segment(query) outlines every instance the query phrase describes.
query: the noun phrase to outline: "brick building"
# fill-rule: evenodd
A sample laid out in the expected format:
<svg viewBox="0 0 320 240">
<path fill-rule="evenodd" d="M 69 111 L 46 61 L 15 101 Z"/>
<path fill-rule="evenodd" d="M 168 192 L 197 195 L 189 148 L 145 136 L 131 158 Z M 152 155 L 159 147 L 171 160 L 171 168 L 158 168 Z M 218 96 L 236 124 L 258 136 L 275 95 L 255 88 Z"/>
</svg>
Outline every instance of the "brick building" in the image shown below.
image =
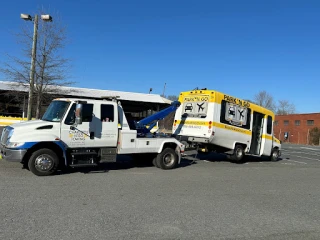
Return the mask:
<svg viewBox="0 0 320 240">
<path fill-rule="evenodd" d="M 287 142 L 299 144 L 311 144 L 311 139 L 310 130 L 316 127 L 320 128 L 320 113 L 310 113 L 308 114 L 298 114 L 280 115 L 276 115 L 275 119 L 274 128 L 274 135 L 282 141 Z M 288 137 L 289 138 L 285 139 L 285 133 L 288 133 Z"/>
</svg>

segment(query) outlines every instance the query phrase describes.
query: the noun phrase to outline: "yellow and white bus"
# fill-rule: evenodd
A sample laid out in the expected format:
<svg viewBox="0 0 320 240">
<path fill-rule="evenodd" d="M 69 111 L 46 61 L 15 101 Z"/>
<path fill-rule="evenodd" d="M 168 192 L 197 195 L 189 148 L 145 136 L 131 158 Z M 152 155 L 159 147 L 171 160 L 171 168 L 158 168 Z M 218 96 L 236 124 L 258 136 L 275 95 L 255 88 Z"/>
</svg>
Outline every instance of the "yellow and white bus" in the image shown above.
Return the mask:
<svg viewBox="0 0 320 240">
<path fill-rule="evenodd" d="M 221 153 L 225 153 L 234 161 L 242 161 L 245 155 L 262 156 L 268 156 L 272 161 L 276 161 L 281 154 L 281 142 L 273 135 L 273 125 L 275 116 L 273 112 L 260 106 L 247 101 L 212 90 L 202 89 L 204 90 L 197 90 L 181 92 L 179 98 L 181 105 L 176 111 L 173 126 L 173 136 L 183 143 L 187 146 L 197 146 L 202 152 L 209 152 L 213 151 Z"/>
</svg>

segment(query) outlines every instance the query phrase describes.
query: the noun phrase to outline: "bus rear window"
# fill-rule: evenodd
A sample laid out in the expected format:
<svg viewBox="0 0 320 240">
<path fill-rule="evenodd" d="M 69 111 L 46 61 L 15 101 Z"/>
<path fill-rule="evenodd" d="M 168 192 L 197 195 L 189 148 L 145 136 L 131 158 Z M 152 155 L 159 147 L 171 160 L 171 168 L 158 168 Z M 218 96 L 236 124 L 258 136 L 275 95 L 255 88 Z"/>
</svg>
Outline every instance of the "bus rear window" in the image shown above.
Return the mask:
<svg viewBox="0 0 320 240">
<path fill-rule="evenodd" d="M 182 106 L 182 116 L 189 117 L 204 118 L 207 116 L 208 106 L 208 102 L 184 102 Z"/>
</svg>

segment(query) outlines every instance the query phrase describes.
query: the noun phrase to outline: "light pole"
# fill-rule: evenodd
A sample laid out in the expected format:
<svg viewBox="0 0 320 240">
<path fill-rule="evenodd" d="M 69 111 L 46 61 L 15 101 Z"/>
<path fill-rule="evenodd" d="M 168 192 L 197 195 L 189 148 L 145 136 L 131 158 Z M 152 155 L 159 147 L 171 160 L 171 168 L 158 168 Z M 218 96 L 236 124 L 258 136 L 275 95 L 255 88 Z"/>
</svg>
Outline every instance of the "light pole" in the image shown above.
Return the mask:
<svg viewBox="0 0 320 240">
<path fill-rule="evenodd" d="M 32 110 L 33 95 L 34 83 L 35 69 L 36 51 L 37 41 L 38 21 L 38 15 L 37 15 L 33 18 L 32 19 L 31 15 L 25 14 L 21 14 L 20 17 L 24 20 L 29 21 L 33 21 L 34 23 L 33 41 L 32 48 L 32 54 L 30 72 L 29 92 L 28 102 L 27 115 L 27 120 L 31 120 Z M 52 17 L 49 15 L 41 15 L 41 19 L 44 21 L 52 21 Z"/>
<path fill-rule="evenodd" d="M 166 86 L 166 82 L 164 85 L 164 87 L 162 97 L 166 97 L 164 95 Z"/>
</svg>

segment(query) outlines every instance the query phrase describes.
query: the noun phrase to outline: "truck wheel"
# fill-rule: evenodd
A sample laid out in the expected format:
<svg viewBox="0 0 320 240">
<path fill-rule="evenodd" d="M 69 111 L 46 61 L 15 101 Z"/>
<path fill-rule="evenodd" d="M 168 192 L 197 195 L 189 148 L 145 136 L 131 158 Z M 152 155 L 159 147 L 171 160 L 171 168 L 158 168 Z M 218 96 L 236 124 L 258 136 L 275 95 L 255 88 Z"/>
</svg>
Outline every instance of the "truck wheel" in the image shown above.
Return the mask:
<svg viewBox="0 0 320 240">
<path fill-rule="evenodd" d="M 271 153 L 270 158 L 270 160 L 274 162 L 277 161 L 278 161 L 279 154 L 279 150 L 275 148 L 274 148 Z"/>
<path fill-rule="evenodd" d="M 153 166 L 158 167 L 156 168 L 160 168 L 157 162 L 157 156 L 154 156 L 154 157 L 152 161 Z"/>
<path fill-rule="evenodd" d="M 178 156 L 174 149 L 170 148 L 165 148 L 162 152 L 157 155 L 156 160 L 156 164 L 159 168 L 167 170 L 167 169 L 171 169 L 176 168 L 176 167 L 178 164 Z"/>
<path fill-rule="evenodd" d="M 59 159 L 56 153 L 49 149 L 40 149 L 34 152 L 33 152 L 28 162 L 28 166 L 31 172 L 38 176 L 47 176 L 51 175 L 56 172 L 59 163 Z"/>
<path fill-rule="evenodd" d="M 236 145 L 234 151 L 233 155 L 231 155 L 231 160 L 236 162 L 240 162 L 244 159 L 245 153 L 243 148 L 242 145 L 238 145 L 240 144 Z"/>
</svg>

